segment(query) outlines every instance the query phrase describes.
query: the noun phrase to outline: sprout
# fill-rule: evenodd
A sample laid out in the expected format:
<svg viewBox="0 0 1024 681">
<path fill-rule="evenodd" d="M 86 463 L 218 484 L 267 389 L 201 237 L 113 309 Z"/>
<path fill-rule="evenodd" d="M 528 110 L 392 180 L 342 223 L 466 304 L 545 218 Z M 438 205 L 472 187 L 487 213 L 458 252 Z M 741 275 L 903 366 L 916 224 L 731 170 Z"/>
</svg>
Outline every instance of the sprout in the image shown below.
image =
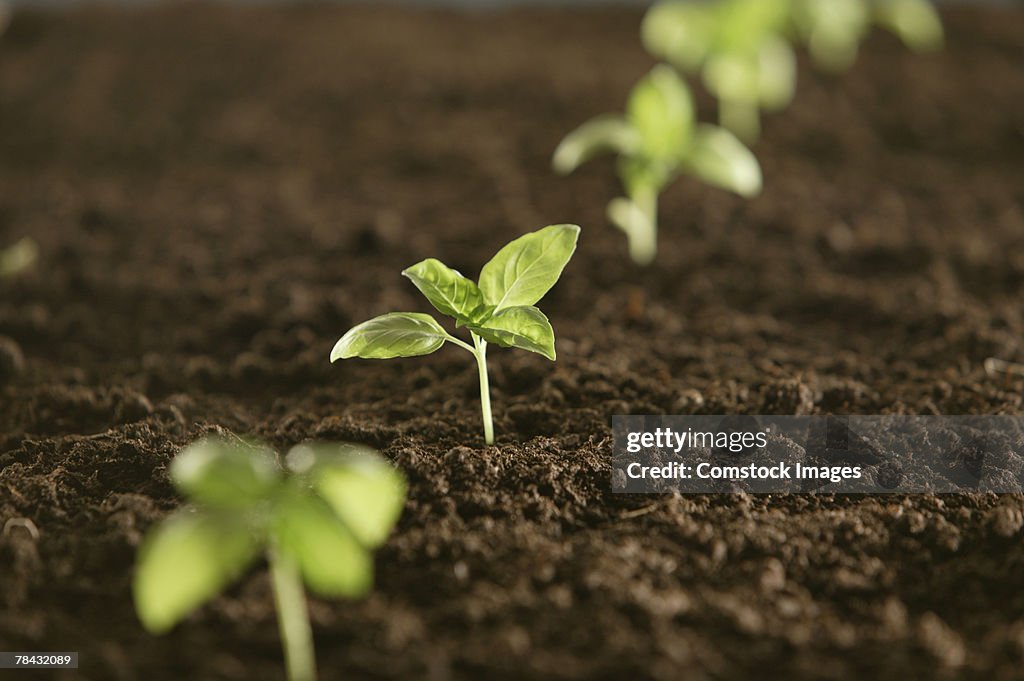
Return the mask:
<svg viewBox="0 0 1024 681">
<path fill-rule="evenodd" d="M 556 283 L 575 250 L 580 227 L 562 224 L 550 226 L 523 236 L 506 245 L 482 268 L 478 284 L 435 259 L 424 260 L 403 272 L 439 312 L 454 319 L 457 327 L 465 326 L 470 332 L 472 346 L 449 333 L 429 314 L 399 312 L 382 315 L 352 328 L 335 344 L 330 357 L 331 361 L 352 358 L 382 359 L 419 356 L 433 353 L 449 342 L 469 351 L 477 361 L 485 444 L 494 444 L 486 354 L 488 343 L 528 350 L 555 361 L 554 334 L 548 319 L 535 305 Z"/>
<path fill-rule="evenodd" d="M 370 551 L 386 539 L 404 504 L 405 482 L 398 472 L 368 448 L 354 445 L 303 444 L 292 449 L 285 458 L 289 474 L 284 476 L 275 461 L 275 453 L 266 446 L 206 438 L 190 445 L 174 459 L 169 469 L 174 485 L 195 504 L 174 513 L 149 533 L 140 548 L 133 588 L 137 613 L 145 627 L 153 633 L 163 633 L 237 579 L 262 551 L 269 562 L 288 677 L 292 681 L 314 681 L 316 675 L 312 636 L 302 583 L 321 596 L 358 597 L 370 590 L 374 573 Z"/>
<path fill-rule="evenodd" d="M 938 50 L 943 46 L 944 37 L 941 19 L 932 4 L 926 0 L 831 0 L 825 3 L 818 0 L 793 0 L 793 21 L 796 33 L 807 46 L 816 63 L 823 68 L 835 72 L 847 70 L 856 59 L 860 43 L 867 34 L 873 22 L 896 34 L 910 49 L 920 53 Z"/>
<path fill-rule="evenodd" d="M 732 133 L 716 126 L 697 123 L 693 101 L 687 86 L 669 66 L 659 65 L 637 84 L 630 95 L 626 115 L 604 115 L 587 122 L 564 139 L 554 153 L 553 164 L 556 171 L 563 174 L 571 172 L 583 162 L 602 152 L 617 153 L 619 174 L 627 196 L 615 199 L 608 206 L 609 220 L 627 234 L 631 256 L 637 264 L 650 264 L 657 252 L 658 197 L 662 190 L 679 174 L 689 174 L 715 186 L 749 197 L 759 194 L 763 185 L 760 167 L 753 155 Z"/>
<path fill-rule="evenodd" d="M 645 17 L 642 29 L 644 44 L 651 53 L 666 60 L 682 71 L 700 74 L 706 87 L 719 100 L 719 123 L 748 142 L 756 141 L 760 133 L 760 110 L 779 110 L 788 105 L 795 91 L 796 73 L 795 54 L 783 35 L 789 19 L 790 0 L 724 0 L 716 3 L 665 2 L 654 6 Z"/>
<path fill-rule="evenodd" d="M 687 73 L 699 74 L 708 90 L 718 99 L 720 123 L 750 143 L 760 135 L 760 110 L 775 111 L 789 105 L 796 88 L 796 59 L 789 40 L 794 37 L 805 43 L 818 66 L 838 72 L 849 67 L 856 58 L 860 44 L 873 22 L 896 33 L 913 51 L 924 52 L 940 48 L 943 42 L 942 22 L 932 4 L 926 0 L 724 0 L 700 3 L 673 0 L 654 5 L 645 17 L 642 29 L 643 40 L 648 51 Z"/>
</svg>

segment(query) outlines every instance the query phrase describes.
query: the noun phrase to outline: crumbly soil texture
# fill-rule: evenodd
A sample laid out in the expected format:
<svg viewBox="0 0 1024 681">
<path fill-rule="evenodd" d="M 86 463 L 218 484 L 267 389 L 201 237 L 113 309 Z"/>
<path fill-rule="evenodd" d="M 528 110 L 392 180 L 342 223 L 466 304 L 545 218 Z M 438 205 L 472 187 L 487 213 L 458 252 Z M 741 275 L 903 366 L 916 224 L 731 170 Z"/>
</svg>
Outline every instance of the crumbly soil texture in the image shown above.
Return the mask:
<svg viewBox="0 0 1024 681">
<path fill-rule="evenodd" d="M 0 243 L 32 235 L 42 250 L 37 266 L 0 288 L 0 650 L 80 651 L 80 668 L 53 677 L 85 680 L 278 680 L 284 673 L 269 583 L 262 564 L 164 637 L 145 634 L 133 611 L 130 588 L 135 552 L 146 530 L 183 502 L 168 481 L 167 464 L 183 445 L 207 433 L 256 435 L 282 449 L 309 439 L 373 444 L 409 478 L 409 496 L 397 530 L 376 556 L 376 589 L 361 602 L 310 601 L 323 679 L 516 680 L 653 679 L 1020 679 L 1024 673 L 1024 504 L 1018 496 L 624 495 L 611 492 L 610 420 L 613 414 L 1022 414 L 1022 379 L 985 374 L 984 359 L 1024 360 L 1024 12 L 950 8 L 946 51 L 915 57 L 886 34 L 873 35 L 852 71 L 834 78 L 801 64 L 799 95 L 789 110 L 769 117 L 757 148 L 767 179 L 765 194 L 749 203 L 684 178 L 664 194 L 659 260 L 646 270 L 628 262 L 624 237 L 604 221 L 604 204 L 619 193 L 611 161 L 596 161 L 567 179 L 549 171 L 550 153 L 563 134 L 593 115 L 621 109 L 630 86 L 652 65 L 638 41 L 639 13 L 627 10 L 455 12 L 363 7 L 221 7 L 190 3 L 160 7 L 18 13 L 0 44 Z M 330 347 L 347 328 L 378 313 L 429 308 L 400 270 L 433 256 L 470 275 L 517 234 L 562 221 L 583 225 L 579 251 L 542 306 L 556 328 L 558 361 L 496 348 L 490 358 L 498 443 L 483 446 L 474 361 L 458 347 L 408 361 L 328 363 Z"/>
</svg>

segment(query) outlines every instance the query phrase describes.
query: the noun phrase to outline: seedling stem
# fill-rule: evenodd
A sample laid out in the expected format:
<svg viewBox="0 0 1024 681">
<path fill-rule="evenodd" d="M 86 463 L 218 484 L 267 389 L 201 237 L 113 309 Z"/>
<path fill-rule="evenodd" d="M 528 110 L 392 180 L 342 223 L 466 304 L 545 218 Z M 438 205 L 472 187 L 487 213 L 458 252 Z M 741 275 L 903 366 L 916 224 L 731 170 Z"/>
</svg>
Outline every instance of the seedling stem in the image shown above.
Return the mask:
<svg viewBox="0 0 1024 681">
<path fill-rule="evenodd" d="M 268 555 L 277 611 L 280 635 L 284 651 L 288 681 L 316 681 L 316 674 L 312 635 L 301 575 L 295 561 L 278 550 L 271 550 Z"/>
<path fill-rule="evenodd" d="M 487 342 L 479 337 L 475 333 L 471 333 L 475 348 L 474 355 L 477 361 L 479 374 L 481 406 L 486 445 L 494 445 L 494 431 L 490 399 L 489 382 L 486 357 Z"/>
<path fill-rule="evenodd" d="M 643 215 L 643 221 L 635 226 L 630 235 L 629 244 L 632 258 L 636 262 L 642 264 L 648 264 L 654 261 L 657 250 L 658 218 L 658 191 L 653 188 L 645 187 L 635 191 L 634 202 L 638 207 Z"/>
</svg>

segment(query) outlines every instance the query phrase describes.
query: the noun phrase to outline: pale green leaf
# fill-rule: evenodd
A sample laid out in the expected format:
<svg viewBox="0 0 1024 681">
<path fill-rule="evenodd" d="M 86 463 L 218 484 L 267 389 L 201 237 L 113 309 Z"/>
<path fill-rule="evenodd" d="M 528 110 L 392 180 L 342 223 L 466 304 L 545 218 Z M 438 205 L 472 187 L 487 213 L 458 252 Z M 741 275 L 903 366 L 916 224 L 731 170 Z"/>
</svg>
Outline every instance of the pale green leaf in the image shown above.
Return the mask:
<svg viewBox="0 0 1024 681">
<path fill-rule="evenodd" d="M 485 302 L 477 284 L 460 273 L 437 260 L 432 258 L 423 261 L 403 271 L 402 274 L 413 282 L 435 308 L 440 312 L 461 321 L 474 319 L 474 315 L 480 311 Z"/>
<path fill-rule="evenodd" d="M 759 99 L 760 78 L 759 57 L 758 52 L 746 53 L 735 53 L 727 52 L 715 55 L 708 59 L 702 72 L 702 77 L 709 91 L 719 99 L 757 103 Z"/>
<path fill-rule="evenodd" d="M 330 358 L 332 363 L 339 359 L 355 358 L 382 359 L 427 355 L 439 349 L 448 337 L 447 333 L 431 315 L 419 313 L 389 313 L 360 324 L 348 331 L 337 343 L 333 349 Z"/>
<path fill-rule="evenodd" d="M 275 549 L 286 553 L 298 566 L 305 582 L 313 592 L 323 596 L 339 596 L 356 597 L 364 594 L 372 587 L 373 573 L 372 558 L 368 550 L 361 545 L 354 535 L 341 521 L 326 502 L 318 497 L 310 495 L 303 489 L 297 488 L 281 498 L 275 508 L 270 528 Z"/>
<path fill-rule="evenodd" d="M 336 444 L 297 445 L 287 458 L 311 462 L 308 475 L 317 494 L 324 499 L 344 524 L 364 546 L 373 548 L 385 541 L 399 517 L 404 506 L 406 484 L 402 474 L 369 448 L 356 445 Z"/>
<path fill-rule="evenodd" d="M 851 66 L 857 55 L 859 44 L 868 28 L 870 17 L 865 0 L 832 0 L 825 2 L 818 0 L 801 0 L 798 4 L 795 13 L 795 20 L 798 29 L 802 34 L 812 56 L 818 65 L 834 72 L 845 70 Z"/>
<path fill-rule="evenodd" d="M 662 64 L 657 66 L 634 87 L 627 106 L 627 115 L 629 122 L 639 136 L 640 145 L 638 153 L 652 159 L 677 159 L 689 144 L 692 135 L 695 117 L 695 111 L 692 97 L 687 86 L 672 68 Z"/>
<path fill-rule="evenodd" d="M 163 633 L 196 608 L 217 594 L 240 575 L 256 556 L 260 544 L 244 524 L 229 517 L 186 510 L 177 512 L 162 523 L 148 536 L 141 546 L 133 586 L 133 594 L 137 612 L 146 629 L 154 633 Z"/>
<path fill-rule="evenodd" d="M 645 15 L 642 26 L 642 38 L 646 49 L 653 55 L 667 60 L 678 68 L 687 71 L 692 71 L 699 67 L 709 54 L 714 39 L 716 19 L 712 5 L 695 3 L 688 1 L 671 1 L 655 4 Z"/>
<path fill-rule="evenodd" d="M 505 347 L 515 347 L 539 354 L 553 361 L 556 359 L 553 330 L 546 316 L 537 308 L 530 306 L 517 306 L 502 310 L 489 319 L 484 326 L 469 326 L 468 328 L 488 342 Z"/>
<path fill-rule="evenodd" d="M 495 313 L 509 307 L 536 304 L 557 281 L 575 250 L 580 228 L 575 225 L 562 224 L 550 226 L 523 236 L 507 244 L 483 267 L 480 277 L 480 288 L 487 302 L 495 307 Z"/>
<path fill-rule="evenodd" d="M 717 29 L 714 51 L 720 53 L 739 54 L 745 52 L 751 55 L 756 54 L 763 40 L 784 31 L 790 17 L 792 0 L 727 0 L 716 5 L 718 13 L 716 25 Z M 817 2 L 830 2 L 833 0 L 813 0 Z"/>
<path fill-rule="evenodd" d="M 750 198 L 759 194 L 762 188 L 762 173 L 757 160 L 752 153 L 734 134 L 720 127 L 709 125 L 700 125 L 694 139 L 694 144 L 687 162 L 688 171 L 711 185 L 734 192 L 744 197 Z"/>
<path fill-rule="evenodd" d="M 565 137 L 556 149 L 553 158 L 553 166 L 556 172 L 563 174 L 570 173 L 583 163 L 603 152 L 612 152 L 620 154 L 632 154 L 639 145 L 639 138 L 636 130 L 621 116 L 609 114 L 595 118 L 585 123 Z"/>
<path fill-rule="evenodd" d="M 944 42 L 944 32 L 940 16 L 932 3 L 926 0 L 876 0 L 875 3 L 878 22 L 893 32 L 911 49 L 918 52 L 934 51 L 940 49 Z"/>
<path fill-rule="evenodd" d="M 190 445 L 175 457 L 170 466 L 170 475 L 176 487 L 193 501 L 210 506 L 224 508 L 241 508 L 250 506 L 264 499 L 269 491 L 279 483 L 280 477 L 273 451 L 265 446 L 213 437 L 200 440 Z"/>
</svg>

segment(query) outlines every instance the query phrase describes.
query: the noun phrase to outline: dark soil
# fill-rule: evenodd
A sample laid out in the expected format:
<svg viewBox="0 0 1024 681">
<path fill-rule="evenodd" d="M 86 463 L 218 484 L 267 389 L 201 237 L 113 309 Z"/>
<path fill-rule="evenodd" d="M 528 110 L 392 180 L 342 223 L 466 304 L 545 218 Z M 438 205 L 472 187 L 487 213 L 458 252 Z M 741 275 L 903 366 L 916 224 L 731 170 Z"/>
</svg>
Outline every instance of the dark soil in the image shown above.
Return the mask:
<svg viewBox="0 0 1024 681">
<path fill-rule="evenodd" d="M 37 269 L 0 287 L 0 361 L 0 522 L 28 517 L 40 535 L 12 522 L 0 539 L 0 650 L 80 650 L 82 668 L 65 679 L 282 679 L 283 671 L 268 580 L 261 568 L 164 637 L 148 636 L 135 619 L 129 593 L 133 557 L 143 531 L 180 503 L 166 476 L 167 462 L 183 444 L 218 429 L 256 434 L 283 448 L 310 438 L 375 444 L 409 476 L 410 496 L 398 530 L 377 556 L 377 589 L 365 602 L 313 602 L 318 658 L 324 679 L 1024 679 L 1024 501 L 1014 496 L 641 496 L 610 493 L 610 416 L 628 413 L 1024 413 L 1021 379 L 988 378 L 984 358 L 1024 359 L 1024 11 L 957 10 L 948 14 L 949 48 L 938 56 L 914 57 L 886 35 L 874 36 L 854 70 L 836 79 L 805 70 L 794 107 L 769 119 L 758 150 L 768 178 L 766 194 L 750 203 L 684 180 L 665 195 L 658 265 L 639 271 L 626 260 L 625 240 L 603 218 L 605 202 L 619 192 L 610 162 L 597 162 L 567 180 L 552 177 L 547 161 L 560 136 L 593 114 L 620 109 L 630 86 L 651 64 L 638 45 L 638 14 L 630 11 L 459 13 L 345 8 L 218 8 L 191 4 L 165 8 L 18 14 L 0 45 L 0 244 L 31 234 L 43 249 Z M 473 362 L 457 348 L 411 361 L 327 363 L 330 346 L 350 325 L 387 310 L 428 310 L 399 270 L 430 255 L 471 274 L 512 236 L 566 220 L 584 225 L 579 253 L 543 305 L 557 330 L 558 363 L 511 350 L 491 354 L 498 446 L 483 447 Z"/>
</svg>

